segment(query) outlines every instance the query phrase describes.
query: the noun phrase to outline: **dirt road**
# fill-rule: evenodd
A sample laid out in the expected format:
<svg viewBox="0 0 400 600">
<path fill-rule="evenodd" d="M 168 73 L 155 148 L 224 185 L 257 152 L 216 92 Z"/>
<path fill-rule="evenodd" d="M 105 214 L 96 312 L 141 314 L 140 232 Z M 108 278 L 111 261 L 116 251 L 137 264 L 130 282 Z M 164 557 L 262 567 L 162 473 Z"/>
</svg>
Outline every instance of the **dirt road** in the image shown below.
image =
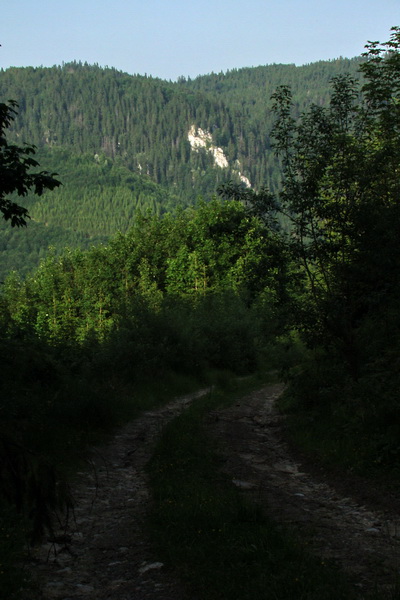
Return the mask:
<svg viewBox="0 0 400 600">
<path fill-rule="evenodd" d="M 209 432 L 218 439 L 223 457 L 224 471 L 229 474 L 233 485 L 264 506 L 271 516 L 298 532 L 311 550 L 321 557 L 321 561 L 334 560 L 347 571 L 362 595 L 377 587 L 382 590 L 390 587 L 400 566 L 400 520 L 393 504 L 386 506 L 371 496 L 368 508 L 359 498 L 350 479 L 341 481 L 306 466 L 285 441 L 284 420 L 275 407 L 275 401 L 283 389 L 281 385 L 267 386 L 243 398 L 230 408 L 209 413 L 206 424 Z M 163 427 L 202 393 L 178 399 L 159 409 L 145 413 L 119 431 L 107 446 L 94 449 L 91 456 L 92 466 L 78 476 L 73 492 L 76 503 L 75 514 L 69 516 L 67 528 L 64 521 L 57 534 L 58 543 L 47 542 L 32 555 L 31 570 L 40 576 L 41 584 L 36 596 L 29 595 L 29 600 L 36 598 L 64 600 L 90 599 L 109 600 L 190 600 L 174 572 L 164 566 L 153 552 L 146 533 L 145 520 L 148 507 L 151 501 L 145 469 Z"/>
</svg>

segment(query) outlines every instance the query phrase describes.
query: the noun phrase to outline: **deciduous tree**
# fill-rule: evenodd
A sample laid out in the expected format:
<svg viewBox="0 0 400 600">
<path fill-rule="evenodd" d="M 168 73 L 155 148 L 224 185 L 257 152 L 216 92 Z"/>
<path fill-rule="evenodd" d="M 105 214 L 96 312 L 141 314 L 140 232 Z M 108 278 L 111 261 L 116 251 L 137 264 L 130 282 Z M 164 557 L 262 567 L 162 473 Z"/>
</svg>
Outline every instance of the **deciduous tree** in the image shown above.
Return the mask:
<svg viewBox="0 0 400 600">
<path fill-rule="evenodd" d="M 10 221 L 12 226 L 25 226 L 29 217 L 27 209 L 13 201 L 9 196 L 16 194 L 23 197 L 31 191 L 40 196 L 47 189 L 51 190 L 60 185 L 60 181 L 54 178 L 56 174 L 43 171 L 32 173 L 31 169 L 40 165 L 33 157 L 35 153 L 35 145 L 26 144 L 22 147 L 8 142 L 6 138 L 6 131 L 15 117 L 17 105 L 15 101 L 11 100 L 7 103 L 0 103 L 0 210 L 5 220 Z"/>
</svg>

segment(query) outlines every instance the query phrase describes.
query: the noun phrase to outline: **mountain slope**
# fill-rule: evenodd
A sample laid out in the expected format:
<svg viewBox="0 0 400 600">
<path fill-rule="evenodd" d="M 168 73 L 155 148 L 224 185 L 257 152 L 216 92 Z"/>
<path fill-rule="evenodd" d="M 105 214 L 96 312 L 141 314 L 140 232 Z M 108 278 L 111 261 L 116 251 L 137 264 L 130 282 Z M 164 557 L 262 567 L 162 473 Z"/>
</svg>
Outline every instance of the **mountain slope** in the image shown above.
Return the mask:
<svg viewBox="0 0 400 600">
<path fill-rule="evenodd" d="M 64 187 L 39 199 L 24 199 L 33 219 L 27 231 L 10 233 L 7 225 L 0 227 L 1 279 L 11 267 L 26 273 L 46 251 L 48 246 L 86 246 L 106 239 L 116 231 L 126 231 L 132 223 L 138 210 L 150 210 L 160 213 L 173 211 L 175 207 L 193 205 L 199 196 L 211 197 L 219 184 L 232 180 L 256 187 L 267 184 L 273 191 L 279 184 L 279 166 L 271 150 L 270 133 L 273 124 L 270 97 L 278 85 L 292 85 L 297 112 L 313 102 L 324 105 L 329 97 L 329 81 L 335 74 L 347 72 L 355 74 L 360 59 L 340 59 L 298 67 L 291 65 L 274 65 L 230 71 L 172 83 L 145 76 L 129 75 L 113 69 L 78 63 L 49 68 L 11 68 L 0 72 L 0 99 L 13 98 L 19 103 L 19 113 L 9 134 L 19 144 L 26 142 L 38 145 L 41 168 L 59 173 Z"/>
<path fill-rule="evenodd" d="M 262 167 L 272 162 L 269 137 L 273 120 L 270 97 L 278 85 L 288 85 L 292 87 L 297 110 L 302 110 L 312 102 L 323 104 L 329 99 L 329 81 L 335 75 L 345 72 L 355 73 L 360 59 L 339 59 L 298 67 L 291 65 L 272 65 L 203 76 L 187 81 L 182 79 L 175 83 L 137 75 L 131 76 L 112 69 L 73 63 L 51 68 L 13 68 L 0 72 L 0 97 L 14 99 L 20 104 L 19 115 L 15 123 L 14 134 L 22 141 L 26 140 L 39 146 L 59 146 L 73 148 L 74 152 L 103 153 L 112 158 L 118 157 L 129 169 L 138 174 L 148 174 L 156 183 L 176 187 L 178 196 L 187 199 L 201 193 L 213 193 L 217 184 L 230 178 L 239 161 L 240 169 L 254 186 L 276 183 L 276 178 L 264 173 Z M 216 167 L 210 154 L 193 152 L 187 137 L 192 127 L 211 133 L 215 147 L 221 147 L 227 159 L 228 168 Z"/>
</svg>

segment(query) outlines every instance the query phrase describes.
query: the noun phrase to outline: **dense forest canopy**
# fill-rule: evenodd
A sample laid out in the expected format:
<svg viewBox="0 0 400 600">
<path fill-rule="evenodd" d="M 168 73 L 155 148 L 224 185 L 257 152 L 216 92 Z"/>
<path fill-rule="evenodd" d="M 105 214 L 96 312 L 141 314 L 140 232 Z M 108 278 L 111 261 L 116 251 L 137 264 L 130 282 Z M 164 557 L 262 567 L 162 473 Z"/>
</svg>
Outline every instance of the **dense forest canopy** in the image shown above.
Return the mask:
<svg viewBox="0 0 400 600">
<path fill-rule="evenodd" d="M 298 67 L 291 65 L 273 65 L 204 76 L 172 83 L 149 77 L 125 74 L 113 69 L 78 63 L 49 68 L 12 68 L 0 71 L 0 98 L 13 98 L 18 104 L 18 113 L 8 134 L 12 142 L 35 144 L 38 148 L 38 160 L 49 170 L 59 173 L 63 186 L 54 194 L 39 201 L 28 197 L 25 202 L 33 219 L 26 234 L 0 227 L 1 279 L 12 267 L 25 274 L 38 263 L 48 247 L 88 247 L 119 231 L 125 231 L 132 225 L 136 213 L 150 210 L 159 214 L 173 211 L 176 206 L 192 206 L 200 196 L 209 200 L 220 184 L 245 178 L 256 190 L 266 184 L 272 191 L 278 188 L 280 176 L 279 164 L 271 148 L 270 136 L 273 120 L 270 97 L 277 85 L 291 84 L 297 113 L 313 102 L 325 106 L 330 96 L 329 81 L 333 76 L 348 71 L 356 75 L 360 59 L 339 59 Z M 188 140 L 191 127 L 210 135 L 203 147 L 195 149 Z M 227 166 L 221 167 L 216 164 L 212 148 L 220 148 Z"/>
<path fill-rule="evenodd" d="M 345 72 L 356 73 L 359 59 L 348 60 L 340 59 L 299 67 L 292 65 L 274 65 L 199 77 L 194 80 L 172 83 L 149 77 L 131 76 L 117 71 L 79 63 L 73 63 L 51 68 L 13 68 L 0 72 L 0 95 L 14 98 L 19 104 L 19 117 L 14 130 L 19 137 L 37 145 L 73 147 L 78 152 L 104 153 L 113 158 L 117 156 L 133 171 L 140 174 L 147 173 L 159 184 L 179 185 L 179 195 L 191 196 L 215 190 L 215 177 L 208 181 L 196 180 L 195 172 L 213 164 L 189 152 L 187 134 L 191 125 L 210 131 L 217 146 L 221 145 L 233 170 L 235 161 L 239 160 L 241 168 L 253 185 L 270 184 L 268 172 L 261 172 L 268 155 L 269 146 L 268 142 L 272 117 L 269 97 L 278 84 L 292 85 L 299 112 L 312 102 L 323 104 L 329 99 L 329 82 L 332 76 Z"/>
</svg>

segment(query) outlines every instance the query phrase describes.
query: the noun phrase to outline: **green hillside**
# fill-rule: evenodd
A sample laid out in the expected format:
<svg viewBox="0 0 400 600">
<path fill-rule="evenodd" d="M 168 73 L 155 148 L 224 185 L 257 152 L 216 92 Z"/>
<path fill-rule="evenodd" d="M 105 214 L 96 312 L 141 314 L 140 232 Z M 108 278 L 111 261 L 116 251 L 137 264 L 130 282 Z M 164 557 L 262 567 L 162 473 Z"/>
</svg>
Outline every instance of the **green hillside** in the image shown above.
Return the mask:
<svg viewBox="0 0 400 600">
<path fill-rule="evenodd" d="M 291 65 L 275 65 L 229 71 L 174 83 L 137 75 L 132 76 L 113 69 L 76 63 L 49 68 L 11 68 L 0 72 L 0 98 L 4 101 L 10 98 L 19 102 L 19 112 L 9 133 L 10 141 L 34 143 L 38 148 L 38 160 L 44 169 L 58 173 L 63 186 L 39 199 L 23 199 L 32 217 L 27 232 L 11 231 L 5 226 L 0 226 L 1 280 L 11 268 L 26 275 L 52 245 L 57 251 L 66 246 L 85 248 L 105 240 L 116 231 L 125 232 L 134 223 L 136 213 L 149 210 L 161 214 L 195 204 L 199 196 L 210 199 L 219 185 L 231 180 L 238 182 L 245 177 L 255 189 L 265 184 L 275 192 L 279 186 L 280 168 L 270 146 L 270 134 L 273 124 L 270 96 L 278 85 L 291 85 L 297 113 L 313 102 L 323 106 L 329 99 L 329 81 L 335 74 L 356 71 L 360 59 L 339 59 L 298 67 Z M 192 148 L 188 138 L 189 130 L 201 136 L 200 128 L 206 137 L 203 148 Z M 219 147 L 224 166 L 217 166 L 212 152 Z"/>
<path fill-rule="evenodd" d="M 154 182 L 150 178 L 133 173 L 126 167 L 102 155 L 74 154 L 68 148 L 41 148 L 37 156 L 40 163 L 52 172 L 56 171 L 63 185 L 49 193 L 44 193 L 42 197 L 30 196 L 23 199 L 23 205 L 30 210 L 31 221 L 26 229 L 12 229 L 8 223 L 0 223 L 0 280 L 12 269 L 16 269 L 24 276 L 46 255 L 50 246 L 58 252 L 67 246 L 85 248 L 104 242 L 117 231 L 126 232 L 132 224 L 136 213 L 150 211 L 157 215 L 172 211 L 181 204 L 178 198 Z"/>
<path fill-rule="evenodd" d="M 112 69 L 74 63 L 52 68 L 11 68 L 0 73 L 0 98 L 14 98 L 20 105 L 20 113 L 15 125 L 15 132 L 20 140 L 28 140 L 38 146 L 71 146 L 75 152 L 104 153 L 112 158 L 119 157 L 126 166 L 138 174 L 147 174 L 156 182 L 167 186 L 175 185 L 180 196 L 187 198 L 200 193 L 213 193 L 216 184 L 229 178 L 230 174 L 217 169 L 213 175 L 208 172 L 214 161 L 209 154 L 192 152 L 187 137 L 191 125 L 210 132 L 216 145 L 222 148 L 231 167 L 235 169 L 234 161 L 239 160 L 242 172 L 254 186 L 269 183 L 270 174 L 265 172 L 265 166 L 271 162 L 269 139 L 272 120 L 270 97 L 278 85 L 291 85 L 298 110 L 302 110 L 312 103 L 325 104 L 329 97 L 329 83 L 332 77 L 343 72 L 356 73 L 359 59 L 339 59 L 334 61 L 324 61 L 300 67 L 292 65 L 274 65 L 229 71 L 224 73 L 201 76 L 193 80 L 180 79 L 177 83 L 136 75 L 132 76 Z"/>
</svg>

